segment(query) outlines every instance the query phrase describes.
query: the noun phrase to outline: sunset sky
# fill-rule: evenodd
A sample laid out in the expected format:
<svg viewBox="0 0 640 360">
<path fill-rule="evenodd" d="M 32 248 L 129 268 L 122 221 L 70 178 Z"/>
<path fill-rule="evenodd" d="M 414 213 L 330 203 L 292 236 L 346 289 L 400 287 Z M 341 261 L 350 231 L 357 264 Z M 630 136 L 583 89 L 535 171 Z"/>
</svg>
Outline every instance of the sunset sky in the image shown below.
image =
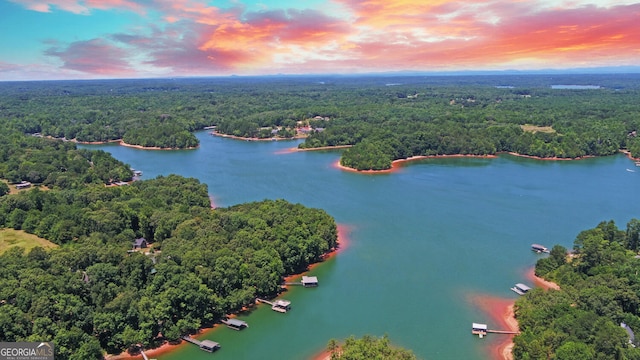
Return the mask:
<svg viewBox="0 0 640 360">
<path fill-rule="evenodd" d="M 527 70 L 640 65 L 640 1 L 616 0 L 294 0 L 0 0 L 0 80 L 119 78 L 195 76 L 342 73 L 363 73 L 396 71 Z"/>
</svg>

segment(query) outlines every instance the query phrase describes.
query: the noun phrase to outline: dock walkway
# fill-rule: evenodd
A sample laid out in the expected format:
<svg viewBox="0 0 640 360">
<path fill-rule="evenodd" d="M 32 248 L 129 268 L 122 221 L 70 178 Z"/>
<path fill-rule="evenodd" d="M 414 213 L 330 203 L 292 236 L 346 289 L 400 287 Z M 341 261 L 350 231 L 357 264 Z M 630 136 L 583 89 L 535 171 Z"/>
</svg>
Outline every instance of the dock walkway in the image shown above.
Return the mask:
<svg viewBox="0 0 640 360">
<path fill-rule="evenodd" d="M 504 334 L 520 334 L 520 332 L 519 331 L 515 331 L 497 330 L 492 330 L 490 329 L 485 332 L 489 333 Z"/>
<path fill-rule="evenodd" d="M 266 300 L 265 299 L 257 298 L 256 301 L 259 302 L 265 303 L 272 306 L 274 305 L 274 303 Z"/>
</svg>

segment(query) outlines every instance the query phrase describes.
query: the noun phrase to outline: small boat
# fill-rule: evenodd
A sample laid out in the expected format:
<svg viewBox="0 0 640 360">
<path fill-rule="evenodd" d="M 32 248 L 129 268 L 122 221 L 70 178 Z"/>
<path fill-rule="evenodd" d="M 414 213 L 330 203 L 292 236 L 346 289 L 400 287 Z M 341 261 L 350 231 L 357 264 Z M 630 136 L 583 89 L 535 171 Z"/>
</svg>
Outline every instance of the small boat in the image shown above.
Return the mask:
<svg viewBox="0 0 640 360">
<path fill-rule="evenodd" d="M 520 295 L 524 295 L 531 289 L 530 287 L 526 285 L 521 283 L 518 283 L 513 287 L 510 289 Z"/>
<path fill-rule="evenodd" d="M 626 171 L 631 172 L 635 172 L 635 170 L 627 168 Z"/>
</svg>

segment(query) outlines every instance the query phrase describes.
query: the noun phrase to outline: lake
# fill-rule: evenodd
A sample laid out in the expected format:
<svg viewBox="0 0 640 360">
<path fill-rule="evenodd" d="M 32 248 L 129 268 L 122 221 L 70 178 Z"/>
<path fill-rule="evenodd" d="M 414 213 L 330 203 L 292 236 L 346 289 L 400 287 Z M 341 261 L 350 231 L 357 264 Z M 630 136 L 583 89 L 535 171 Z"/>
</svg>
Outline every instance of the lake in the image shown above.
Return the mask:
<svg viewBox="0 0 640 360">
<path fill-rule="evenodd" d="M 219 342 L 223 347 L 212 356 L 187 343 L 171 353 L 158 356 L 160 360 L 194 359 L 309 359 L 324 348 L 329 340 L 363 335 L 388 336 L 393 343 L 410 349 L 422 359 L 486 359 L 488 345 L 497 338 L 478 339 L 470 334 L 471 322 L 492 322 L 472 302 L 473 295 L 489 295 L 514 299 L 518 296 L 509 289 L 514 283 L 525 282 L 524 273 L 540 257 L 529 249 L 533 242 L 550 247 L 557 243 L 569 248 L 580 231 L 595 227 L 602 220 L 613 220 L 622 229 L 631 218 L 640 218 L 637 201 L 640 197 L 640 169 L 622 155 L 573 161 L 542 161 L 502 155 L 495 159 L 430 159 L 408 164 L 395 173 L 368 175 L 342 171 L 334 167 L 340 151 L 290 152 L 299 141 L 241 141 L 211 136 L 206 132 L 197 132 L 201 145 L 197 150 L 171 151 L 140 150 L 116 145 L 85 145 L 81 147 L 105 150 L 143 173 L 143 180 L 173 173 L 196 178 L 207 185 L 217 207 L 225 207 L 240 203 L 281 198 L 310 207 L 323 208 L 348 230 L 348 246 L 336 256 L 312 269 L 310 275 L 318 277 L 320 285 L 316 288 L 291 287 L 282 297 L 292 301 L 293 310 L 286 314 L 275 313 L 264 305 L 239 317 L 250 325 L 241 332 L 218 326 L 201 337 Z"/>
</svg>

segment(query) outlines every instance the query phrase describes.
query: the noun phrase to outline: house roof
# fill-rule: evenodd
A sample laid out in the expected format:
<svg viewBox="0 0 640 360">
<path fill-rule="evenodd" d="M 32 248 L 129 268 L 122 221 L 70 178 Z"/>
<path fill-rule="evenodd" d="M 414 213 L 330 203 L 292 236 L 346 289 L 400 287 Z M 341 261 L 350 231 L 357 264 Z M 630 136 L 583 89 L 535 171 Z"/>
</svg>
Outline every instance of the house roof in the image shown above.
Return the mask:
<svg viewBox="0 0 640 360">
<path fill-rule="evenodd" d="M 136 246 L 140 246 L 144 244 L 146 244 L 146 239 L 144 238 L 137 238 L 139 239 L 135 239 L 134 244 Z"/>
<path fill-rule="evenodd" d="M 626 323 L 623 322 L 619 325 L 624 328 L 624 329 L 627 333 L 629 337 L 629 341 L 632 343 L 636 342 L 635 341 L 635 335 L 633 331 Z"/>
</svg>

